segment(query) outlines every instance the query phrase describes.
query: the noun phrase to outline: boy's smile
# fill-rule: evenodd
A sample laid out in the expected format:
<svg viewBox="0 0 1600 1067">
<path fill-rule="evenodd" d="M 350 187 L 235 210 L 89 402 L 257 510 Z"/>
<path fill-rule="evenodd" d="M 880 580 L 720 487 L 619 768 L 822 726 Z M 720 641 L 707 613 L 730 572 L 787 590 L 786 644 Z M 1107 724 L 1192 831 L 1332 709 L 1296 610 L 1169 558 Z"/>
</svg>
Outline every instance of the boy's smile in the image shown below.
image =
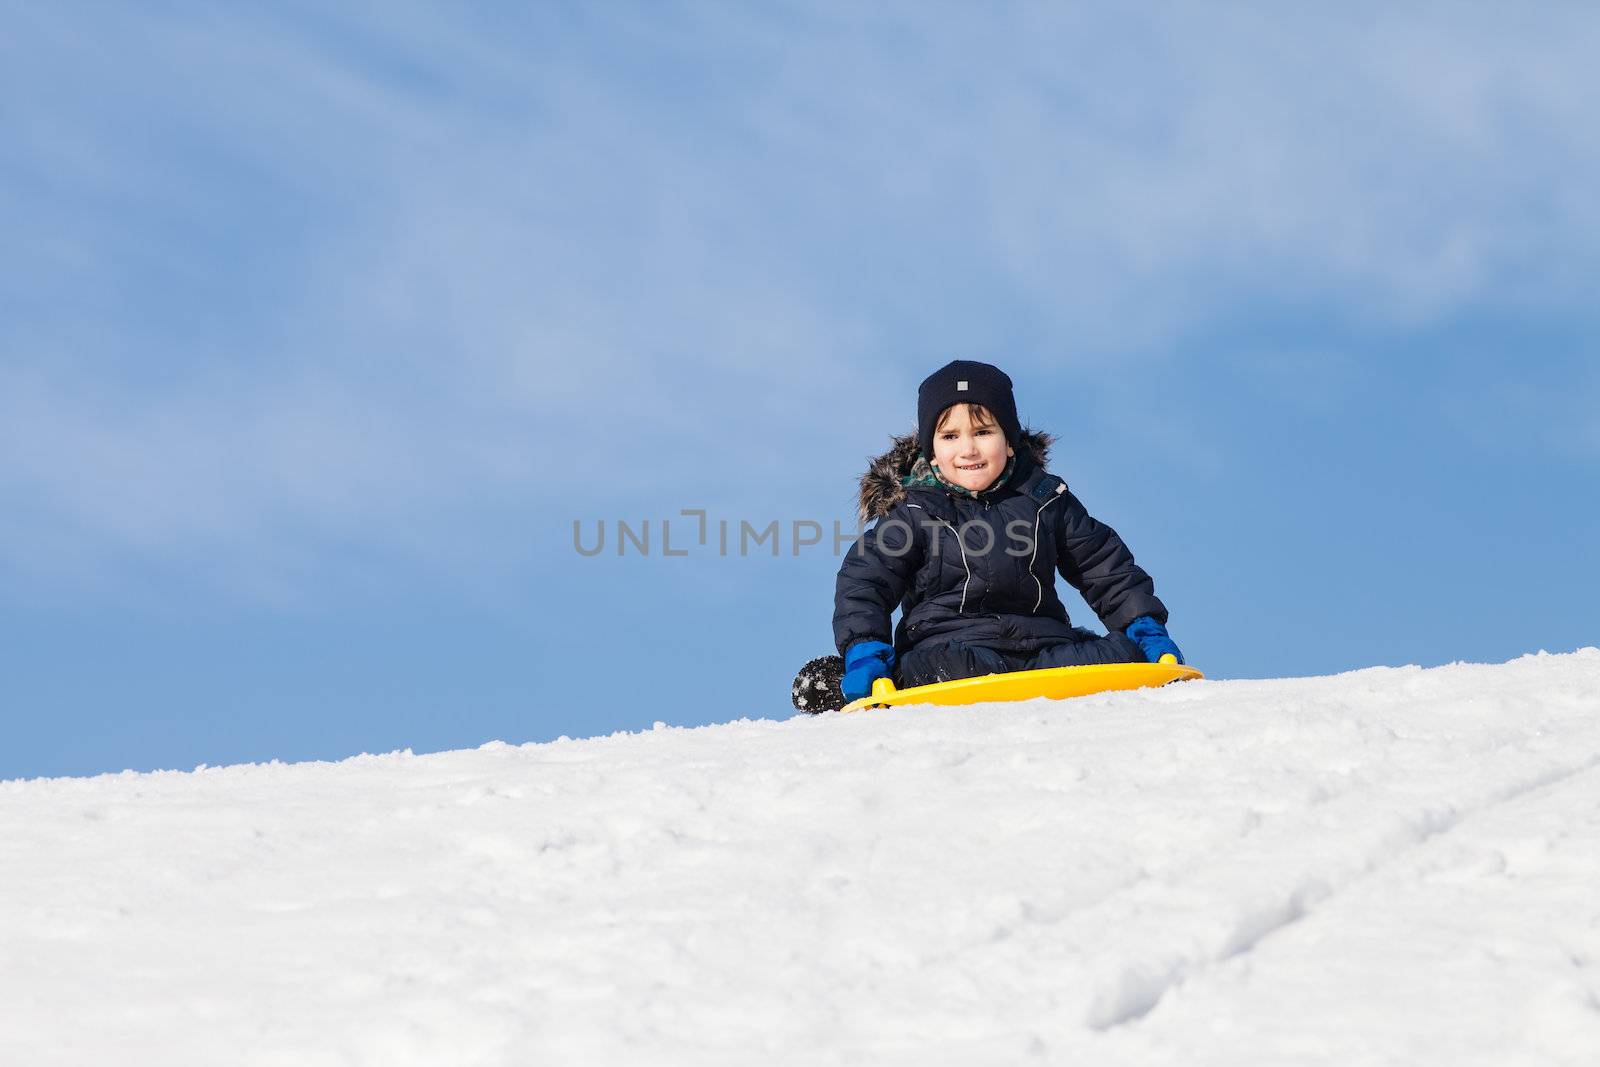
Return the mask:
<svg viewBox="0 0 1600 1067">
<path fill-rule="evenodd" d="M 1007 458 L 1014 453 L 990 412 L 980 405 L 956 404 L 945 410 L 935 428 L 933 461 L 945 480 L 973 492 L 983 491 L 1003 472 Z"/>
</svg>

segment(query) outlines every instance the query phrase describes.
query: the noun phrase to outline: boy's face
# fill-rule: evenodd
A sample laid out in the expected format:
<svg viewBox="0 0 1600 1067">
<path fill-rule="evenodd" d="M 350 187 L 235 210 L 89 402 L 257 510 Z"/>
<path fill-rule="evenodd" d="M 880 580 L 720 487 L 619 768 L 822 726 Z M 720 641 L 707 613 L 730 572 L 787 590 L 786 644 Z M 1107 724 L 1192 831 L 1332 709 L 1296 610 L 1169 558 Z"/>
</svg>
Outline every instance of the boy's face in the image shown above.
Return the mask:
<svg viewBox="0 0 1600 1067">
<path fill-rule="evenodd" d="M 971 491 L 983 491 L 1003 472 L 1008 457 L 1013 454 L 998 424 L 985 407 L 960 403 L 949 408 L 941 415 L 933 436 L 934 458 L 940 473 L 946 480 Z M 978 417 L 974 420 L 968 408 L 975 408 Z"/>
</svg>

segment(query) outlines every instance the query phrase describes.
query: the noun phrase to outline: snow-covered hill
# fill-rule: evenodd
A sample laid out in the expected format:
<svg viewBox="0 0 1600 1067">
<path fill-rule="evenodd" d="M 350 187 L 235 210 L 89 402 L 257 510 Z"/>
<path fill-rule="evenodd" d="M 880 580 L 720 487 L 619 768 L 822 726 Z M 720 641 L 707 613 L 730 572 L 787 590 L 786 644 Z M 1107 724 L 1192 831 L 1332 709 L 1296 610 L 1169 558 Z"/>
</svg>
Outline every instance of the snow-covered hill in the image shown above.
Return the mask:
<svg viewBox="0 0 1600 1067">
<path fill-rule="evenodd" d="M 1600 649 L 1489 665 L 1367 670 L 1326 678 L 1196 683 L 1071 701 L 798 718 L 439 754 L 0 784 L 0 1064 L 376 1064 L 1408 1064 L 1600 1063 Z"/>
</svg>

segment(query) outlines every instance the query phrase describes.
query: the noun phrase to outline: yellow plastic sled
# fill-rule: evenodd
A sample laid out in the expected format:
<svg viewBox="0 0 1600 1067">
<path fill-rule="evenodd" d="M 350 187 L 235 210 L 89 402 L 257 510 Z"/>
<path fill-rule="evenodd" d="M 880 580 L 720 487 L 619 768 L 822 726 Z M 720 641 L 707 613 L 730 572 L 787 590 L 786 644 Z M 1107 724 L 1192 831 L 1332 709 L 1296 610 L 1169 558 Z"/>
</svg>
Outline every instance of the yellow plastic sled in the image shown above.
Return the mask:
<svg viewBox="0 0 1600 1067">
<path fill-rule="evenodd" d="M 1201 679 L 1205 676 L 1197 669 L 1179 664 L 1171 654 L 1162 657 L 1160 663 L 1127 663 L 1049 668 L 988 675 L 899 689 L 887 678 L 876 679 L 871 695 L 849 703 L 840 710 L 847 712 L 880 707 L 922 704 L 953 705 L 1038 698 L 1063 699 L 1107 691 L 1160 686 L 1176 681 Z"/>
</svg>

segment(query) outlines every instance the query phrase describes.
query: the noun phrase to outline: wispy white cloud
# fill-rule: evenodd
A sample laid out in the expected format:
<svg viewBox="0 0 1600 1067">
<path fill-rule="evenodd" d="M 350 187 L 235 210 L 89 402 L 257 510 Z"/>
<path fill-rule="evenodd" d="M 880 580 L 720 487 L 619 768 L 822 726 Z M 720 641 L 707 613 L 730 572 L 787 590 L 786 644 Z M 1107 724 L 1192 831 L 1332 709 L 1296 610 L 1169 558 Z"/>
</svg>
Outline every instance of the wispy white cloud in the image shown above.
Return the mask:
<svg viewBox="0 0 1600 1067">
<path fill-rule="evenodd" d="M 66 526 L 101 553 L 210 558 L 218 575 L 283 566 L 315 572 L 318 546 L 352 538 L 396 552 L 442 552 L 514 497 L 536 518 L 553 477 L 583 500 L 650 491 L 663 458 L 698 468 L 723 440 L 784 443 L 720 456 L 707 483 L 736 481 L 843 432 L 861 441 L 891 427 L 875 398 L 903 395 L 928 366 L 956 354 L 996 355 L 1047 381 L 1170 345 L 1254 306 L 1330 306 L 1370 328 L 1405 328 L 1488 307 L 1559 315 L 1583 310 L 1598 252 L 1594 199 L 1600 144 L 1588 113 L 1600 20 L 1583 8 L 1348 8 L 1318 13 L 1171 5 L 1132 14 L 1114 6 L 744 8 L 728 5 L 609 7 L 498 15 L 392 4 L 254 12 L 34 9 L 0 47 L 7 141 L 0 295 L 15 312 L 0 329 L 0 493 L 13 511 L 0 550 L 24 566 L 48 554 Z"/>
</svg>

